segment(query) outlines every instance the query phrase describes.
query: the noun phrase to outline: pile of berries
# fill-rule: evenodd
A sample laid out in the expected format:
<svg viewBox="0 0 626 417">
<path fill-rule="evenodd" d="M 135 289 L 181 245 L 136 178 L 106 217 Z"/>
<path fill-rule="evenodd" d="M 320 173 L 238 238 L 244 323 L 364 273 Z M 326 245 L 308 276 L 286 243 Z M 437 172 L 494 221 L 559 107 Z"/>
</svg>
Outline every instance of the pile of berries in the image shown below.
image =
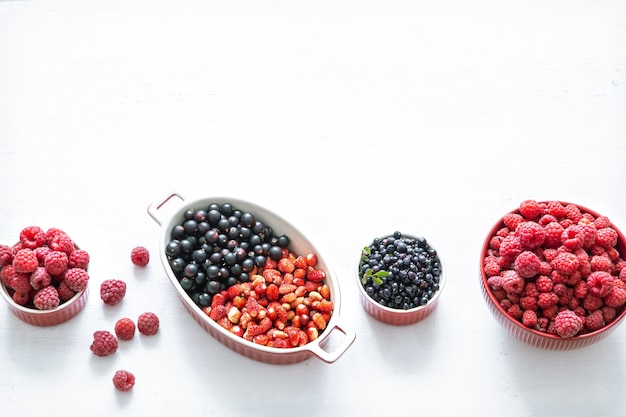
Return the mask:
<svg viewBox="0 0 626 417">
<path fill-rule="evenodd" d="M 554 201 L 544 202 L 525 200 L 519 205 L 519 210 L 506 214 L 502 220 L 502 227 L 489 239 L 488 248 L 483 260 L 482 269 L 492 295 L 509 316 L 528 327 L 547 334 L 568 338 L 599 330 L 609 324 L 622 312 L 626 305 L 626 262 L 619 250 L 617 231 L 606 216 L 590 213 L 576 205 Z"/>
<path fill-rule="evenodd" d="M 380 238 L 375 238 L 371 244 L 363 249 L 359 265 L 359 276 L 363 287 L 367 294 L 380 305 L 395 309 L 406 310 L 425 305 L 439 290 L 442 271 L 441 263 L 436 250 L 422 237 L 415 238 L 404 236 L 397 230 L 393 235 Z"/>
<path fill-rule="evenodd" d="M 90 259 L 87 251 L 77 248 L 70 236 L 59 228 L 52 228 L 45 231 L 38 226 L 30 226 L 23 229 L 20 234 L 18 243 L 12 246 L 0 245 L 0 280 L 10 295 L 17 304 L 28 307 L 43 310 L 53 309 L 72 298 L 76 293 L 86 289 L 89 278 L 87 270 Z"/>
</svg>

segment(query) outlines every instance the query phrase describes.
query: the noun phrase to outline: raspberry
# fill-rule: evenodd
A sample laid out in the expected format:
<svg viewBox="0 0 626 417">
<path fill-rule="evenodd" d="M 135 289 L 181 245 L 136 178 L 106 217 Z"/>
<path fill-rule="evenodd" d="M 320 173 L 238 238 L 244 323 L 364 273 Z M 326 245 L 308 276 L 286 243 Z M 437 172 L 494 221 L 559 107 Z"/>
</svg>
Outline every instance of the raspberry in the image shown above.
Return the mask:
<svg viewBox="0 0 626 417">
<path fill-rule="evenodd" d="M 582 218 L 582 214 L 580 210 L 576 205 L 572 204 L 566 204 L 565 209 L 566 217 L 572 221 L 574 223 L 579 223 Z"/>
<path fill-rule="evenodd" d="M 48 239 L 48 245 L 52 250 L 56 251 L 60 251 L 65 253 L 68 255 L 72 253 L 75 248 L 74 244 L 71 238 L 65 233 L 61 232 L 56 234 L 50 239 Z"/>
<path fill-rule="evenodd" d="M 137 328 L 140 333 L 146 335 L 153 335 L 157 333 L 159 326 L 159 319 L 154 313 L 150 312 L 146 312 L 139 315 L 137 323 Z"/>
<path fill-rule="evenodd" d="M 12 278 L 10 283 L 10 287 L 14 290 L 19 293 L 29 293 L 32 289 L 30 282 L 30 275 L 21 273 L 16 273 Z"/>
<path fill-rule="evenodd" d="M 148 250 L 145 247 L 139 246 L 132 249 L 131 254 L 131 260 L 133 264 L 139 266 L 144 267 L 149 263 L 150 255 Z"/>
<path fill-rule="evenodd" d="M 499 275 L 501 271 L 501 267 L 500 266 L 497 262 L 493 261 L 491 262 L 487 262 L 484 266 L 484 270 L 485 274 L 489 277 L 491 277 Z"/>
<path fill-rule="evenodd" d="M 52 279 L 50 275 L 44 267 L 38 267 L 30 276 L 30 284 L 34 290 L 39 290 L 51 284 Z"/>
<path fill-rule="evenodd" d="M 613 287 L 613 278 L 608 272 L 602 271 L 597 271 L 590 274 L 587 278 L 587 284 L 589 288 L 589 293 L 594 296 L 600 298 L 604 297 L 610 293 Z"/>
<path fill-rule="evenodd" d="M 535 253 L 528 251 L 524 251 L 515 259 L 514 266 L 517 273 L 523 278 L 530 278 L 535 276 L 539 271 L 541 267 L 541 262 Z"/>
<path fill-rule="evenodd" d="M 34 271 L 39 265 L 37 258 L 32 249 L 24 248 L 17 251 L 12 262 L 13 266 L 18 273 L 30 273 Z"/>
<path fill-rule="evenodd" d="M 556 315 L 555 321 L 555 325 L 556 333 L 563 338 L 570 338 L 575 336 L 579 333 L 582 328 L 583 324 L 582 319 L 571 310 L 563 310 Z"/>
<path fill-rule="evenodd" d="M 537 297 L 533 296 L 522 296 L 519 301 L 520 307 L 524 310 L 531 310 L 536 311 L 537 307 Z"/>
<path fill-rule="evenodd" d="M 0 268 L 1 268 L 8 265 L 12 265 L 13 257 L 13 249 L 10 247 L 6 245 L 0 244 Z"/>
<path fill-rule="evenodd" d="M 537 325 L 537 322 L 538 318 L 536 312 L 532 310 L 524 310 L 522 317 L 522 322 L 526 327 L 533 328 Z"/>
<path fill-rule="evenodd" d="M 600 298 L 588 293 L 583 300 L 583 306 L 586 310 L 591 311 L 592 311 L 596 310 L 600 308 L 604 305 L 603 299 Z"/>
<path fill-rule="evenodd" d="M 104 330 L 100 330 L 93 333 L 93 341 L 90 347 L 90 349 L 95 355 L 100 356 L 106 356 L 112 354 L 116 352 L 118 348 L 118 342 L 116 337 L 108 331 Z"/>
<path fill-rule="evenodd" d="M 524 279 L 514 270 L 505 270 L 502 274 L 502 286 L 504 290 L 508 293 L 516 294 L 520 294 L 523 292 L 525 285 Z"/>
<path fill-rule="evenodd" d="M 25 305 L 30 301 L 31 297 L 29 292 L 27 293 L 14 292 L 12 297 L 15 302 L 20 305 Z"/>
<path fill-rule="evenodd" d="M 556 257 L 551 263 L 551 264 L 555 271 L 561 274 L 566 275 L 570 275 L 574 273 L 578 269 L 579 265 L 579 259 L 574 254 L 567 252 L 560 252 Z"/>
<path fill-rule="evenodd" d="M 502 219 L 504 224 L 509 230 L 514 231 L 524 220 L 523 216 L 521 214 L 513 213 L 508 213 Z"/>
<path fill-rule="evenodd" d="M 502 285 L 503 279 L 501 275 L 493 275 L 488 278 L 487 281 L 488 284 L 492 290 L 497 290 L 502 289 Z M 272 288 L 276 288 L 277 289 L 278 287 L 274 285 Z M 276 297 L 272 297 L 277 299 L 278 297 L 277 295 Z"/>
<path fill-rule="evenodd" d="M 522 246 L 519 238 L 513 235 L 509 235 L 504 238 L 501 242 L 500 248 L 500 252 L 501 256 L 513 259 L 519 255 L 522 251 Z"/>
<path fill-rule="evenodd" d="M 555 287 L 553 282 L 551 278 L 547 276 L 541 275 L 543 276 L 539 276 L 535 281 L 535 284 L 538 291 L 543 293 L 552 291 L 553 287 Z"/>
<path fill-rule="evenodd" d="M 57 289 L 61 302 L 67 301 L 73 297 L 76 293 L 75 291 L 70 288 L 65 280 L 63 280 L 58 284 Z"/>
<path fill-rule="evenodd" d="M 596 234 L 596 238 L 595 243 L 600 246 L 606 249 L 614 247 L 617 243 L 618 235 L 616 231 L 611 227 L 607 227 L 598 230 Z"/>
<path fill-rule="evenodd" d="M 597 230 L 594 226 L 582 224 L 581 226 L 582 247 L 586 249 L 592 246 L 595 242 L 596 238 Z"/>
<path fill-rule="evenodd" d="M 539 219 L 538 223 L 544 227 L 551 223 L 558 223 L 558 222 L 557 218 L 549 214 L 545 214 Z"/>
<path fill-rule="evenodd" d="M 120 302 L 124 298 L 126 291 L 126 284 L 124 281 L 115 279 L 108 279 L 101 282 L 100 292 L 100 296 L 103 302 L 108 305 L 114 305 Z"/>
<path fill-rule="evenodd" d="M 603 299 L 606 306 L 614 308 L 620 307 L 626 303 L 626 289 L 619 287 L 614 285 L 611 290 Z"/>
<path fill-rule="evenodd" d="M 558 248 L 561 244 L 561 237 L 564 230 L 560 223 L 556 222 L 547 223 L 544 227 L 545 238 L 544 241 L 544 246 L 548 248 Z"/>
<path fill-rule="evenodd" d="M 114 385 L 116 389 L 123 392 L 127 392 L 131 390 L 135 383 L 135 376 L 131 372 L 124 370 L 119 370 L 115 372 L 115 373 L 112 379 Z"/>
<path fill-rule="evenodd" d="M 45 258 L 52 250 L 50 247 L 46 246 L 41 246 L 34 249 L 33 250 L 38 260 L 40 266 L 45 266 Z"/>
<path fill-rule="evenodd" d="M 114 330 L 117 337 L 122 340 L 130 340 L 134 337 L 136 327 L 133 321 L 129 318 L 120 318 L 115 324 Z"/>
<path fill-rule="evenodd" d="M 12 265 L 6 265 L 0 269 L 0 281 L 7 287 L 11 288 L 11 281 L 16 275 L 17 277 L 17 273 L 15 270 Z"/>
<path fill-rule="evenodd" d="M 534 200 L 526 200 L 520 203 L 519 210 L 521 215 L 528 220 L 533 220 L 537 218 L 540 214 L 541 209 L 538 203 Z"/>
<path fill-rule="evenodd" d="M 549 201 L 547 209 L 549 214 L 559 219 L 565 217 L 567 213 L 564 206 L 559 202 L 557 201 Z"/>
<path fill-rule="evenodd" d="M 606 256 L 596 255 L 591 258 L 590 262 L 591 270 L 594 271 L 603 271 L 610 272 L 613 268 L 613 262 Z"/>
<path fill-rule="evenodd" d="M 33 303 L 36 308 L 40 310 L 47 310 L 55 308 L 60 305 L 60 300 L 59 295 L 57 290 L 54 286 L 50 285 L 43 288 L 36 292 L 33 298 Z"/>
<path fill-rule="evenodd" d="M 530 250 L 540 247 L 544 243 L 545 237 L 545 232 L 543 227 L 537 223 L 532 221 L 528 221 L 519 225 L 518 229 L 516 229 L 516 234 L 519 238 L 521 244 L 523 248 Z"/>
<path fill-rule="evenodd" d="M 87 271 L 81 268 L 71 268 L 66 271 L 64 280 L 70 289 L 76 292 L 82 291 L 86 289 L 88 284 L 89 278 Z"/>
<path fill-rule="evenodd" d="M 582 227 L 578 225 L 572 225 L 566 228 L 565 228 L 561 236 L 561 239 L 563 246 L 572 251 L 582 248 L 585 241 L 585 236 L 584 236 Z"/>
<path fill-rule="evenodd" d="M 537 303 L 538 307 L 545 309 L 551 306 L 556 306 L 559 300 L 559 298 L 557 294 L 553 292 L 546 292 L 544 293 L 539 293 Z"/>
<path fill-rule="evenodd" d="M 53 276 L 62 274 L 66 270 L 68 266 L 69 260 L 68 256 L 65 252 L 59 251 L 52 251 L 45 256 L 44 265 L 47 271 Z"/>
<path fill-rule="evenodd" d="M 87 269 L 90 260 L 90 256 L 88 252 L 84 250 L 80 249 L 75 249 L 69 256 L 68 267 L 73 268 L 78 268 Z"/>
<path fill-rule="evenodd" d="M 40 227 L 36 226 L 30 226 L 25 228 L 21 231 L 19 236 L 20 242 L 24 248 L 34 249 L 38 247 L 43 246 L 46 242 L 46 236 L 44 231 Z"/>
<path fill-rule="evenodd" d="M 598 216 L 594 221 L 593 226 L 598 230 L 605 228 L 612 227 L 612 223 L 610 221 L 607 216 Z"/>
<path fill-rule="evenodd" d="M 523 294 L 526 296 L 537 297 L 539 293 L 537 289 L 536 284 L 533 282 L 527 282 L 525 285 Z"/>
<path fill-rule="evenodd" d="M 585 327 L 591 331 L 595 331 L 601 329 L 605 324 L 604 316 L 601 310 L 595 310 L 587 315 L 585 321 Z"/>
<path fill-rule="evenodd" d="M 584 280 L 580 280 L 574 287 L 574 296 L 579 299 L 584 299 L 587 295 L 589 291 L 589 288 L 587 284 Z"/>
</svg>

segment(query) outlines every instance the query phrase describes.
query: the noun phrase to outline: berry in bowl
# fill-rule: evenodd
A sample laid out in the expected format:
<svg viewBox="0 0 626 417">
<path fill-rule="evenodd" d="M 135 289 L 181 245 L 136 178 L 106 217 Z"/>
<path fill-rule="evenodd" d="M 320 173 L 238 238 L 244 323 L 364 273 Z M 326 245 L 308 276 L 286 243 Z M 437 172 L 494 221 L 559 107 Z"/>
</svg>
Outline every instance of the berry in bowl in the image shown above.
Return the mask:
<svg viewBox="0 0 626 417">
<path fill-rule="evenodd" d="M 567 202 L 525 200 L 514 210 L 505 214 L 490 230 L 482 246 L 480 257 L 480 278 L 482 293 L 493 316 L 513 336 L 533 346 L 550 350 L 570 350 L 585 347 L 604 339 L 621 323 L 626 315 L 626 262 L 623 258 L 626 248 L 626 239 L 607 217 L 585 207 Z"/>
<path fill-rule="evenodd" d="M 299 230 L 273 212 L 250 202 L 232 198 L 214 197 L 187 201 L 178 194 L 171 194 L 149 206 L 148 212 L 155 221 L 161 225 L 160 254 L 163 266 L 183 305 L 201 327 L 220 342 L 236 352 L 254 360 L 275 364 L 288 364 L 302 361 L 314 356 L 328 363 L 336 361 L 353 343 L 356 335 L 342 326 L 339 315 L 341 300 L 338 280 L 320 252 Z M 183 201 L 171 217 L 164 215 L 165 207 L 176 204 L 175 200 Z M 332 333 L 342 339 L 329 350 L 325 349 Z"/>
<path fill-rule="evenodd" d="M 80 312 L 87 302 L 89 276 L 87 270 L 90 259 L 89 253 L 79 248 L 68 234 L 57 228 L 52 228 L 45 231 L 38 226 L 29 226 L 21 230 L 18 243 L 11 246 L 0 244 L 0 293 L 7 303 L 10 309 L 18 318 L 30 324 L 41 326 L 50 326 L 62 323 L 70 319 Z"/>
<path fill-rule="evenodd" d="M 396 325 L 407 325 L 421 320 L 431 313 L 436 306 L 445 283 L 445 271 L 437 250 L 423 237 L 414 237 L 397 231 L 390 235 L 375 238 L 368 246 L 363 247 L 357 269 L 357 282 L 362 305 L 367 312 L 375 318 L 386 323 Z"/>
</svg>

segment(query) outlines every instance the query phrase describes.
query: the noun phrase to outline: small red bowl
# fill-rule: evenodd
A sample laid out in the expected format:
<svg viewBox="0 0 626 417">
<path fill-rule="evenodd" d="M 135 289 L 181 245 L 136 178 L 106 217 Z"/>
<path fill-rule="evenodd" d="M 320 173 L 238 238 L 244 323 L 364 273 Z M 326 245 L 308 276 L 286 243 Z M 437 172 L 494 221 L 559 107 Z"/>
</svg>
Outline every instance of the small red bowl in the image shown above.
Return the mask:
<svg viewBox="0 0 626 417">
<path fill-rule="evenodd" d="M 490 230 L 483 242 L 479 264 L 480 285 L 483 296 L 491 313 L 497 321 L 501 325 L 511 334 L 518 339 L 532 346 L 548 350 L 558 351 L 579 349 L 593 344 L 609 336 L 622 322 L 626 316 L 626 307 L 622 306 L 613 320 L 601 329 L 569 338 L 563 338 L 557 335 L 548 334 L 525 326 L 519 321 L 510 316 L 497 300 L 487 282 L 488 278 L 483 269 L 483 261 L 487 255 L 491 239 L 497 231 L 504 227 L 504 223 L 501 218 Z M 622 257 L 626 252 L 626 238 L 622 232 L 612 225 L 618 234 L 618 239 L 616 247 Z M 600 217 L 599 213 L 580 205 L 574 204 L 584 213 L 589 213 L 596 217 Z M 519 208 L 509 213 L 520 214 Z M 572 203 L 560 202 L 564 206 Z"/>
</svg>

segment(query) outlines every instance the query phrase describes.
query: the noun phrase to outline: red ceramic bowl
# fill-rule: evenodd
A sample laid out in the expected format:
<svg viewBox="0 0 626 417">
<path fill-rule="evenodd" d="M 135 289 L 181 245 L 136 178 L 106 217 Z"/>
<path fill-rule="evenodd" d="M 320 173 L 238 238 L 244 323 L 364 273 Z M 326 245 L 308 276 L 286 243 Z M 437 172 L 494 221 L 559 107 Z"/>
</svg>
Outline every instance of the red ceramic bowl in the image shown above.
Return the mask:
<svg viewBox="0 0 626 417">
<path fill-rule="evenodd" d="M 361 277 L 359 273 L 359 269 L 361 261 L 357 262 L 356 275 L 356 283 L 359 290 L 359 296 L 362 306 L 366 312 L 376 319 L 382 322 L 393 325 L 409 325 L 421 321 L 431 313 L 437 305 L 445 285 L 447 272 L 440 254 L 439 255 L 439 261 L 441 265 L 441 272 L 439 285 L 439 289 L 425 305 L 405 310 L 392 308 L 382 305 L 368 295 L 361 282 Z M 404 237 L 416 237 L 407 234 L 403 234 Z M 436 249 L 436 245 L 431 245 Z M 386 236 L 391 236 L 391 233 Z"/>
<path fill-rule="evenodd" d="M 39 310 L 35 308 L 21 305 L 16 303 L 13 299 L 11 294 L 4 284 L 0 282 L 0 294 L 6 301 L 10 310 L 21 320 L 32 325 L 41 326 L 51 326 L 60 324 L 69 320 L 78 314 L 85 307 L 88 297 L 89 286 L 83 291 L 78 292 L 70 299 L 64 302 L 54 309 L 46 310 Z"/>
<path fill-rule="evenodd" d="M 583 334 L 570 338 L 564 338 L 526 327 L 519 321 L 511 317 L 496 299 L 491 288 L 487 283 L 487 277 L 483 269 L 483 261 L 488 253 L 490 240 L 504 225 L 502 218 L 491 228 L 482 245 L 479 267 L 480 284 L 481 290 L 489 310 L 500 325 L 516 338 L 532 346 L 548 350 L 558 351 L 579 349 L 593 344 L 609 336 L 622 322 L 626 316 L 626 309 L 623 305 L 619 310 L 615 319 L 599 330 Z M 626 239 L 622 232 L 613 225 L 618 234 L 618 241 L 616 247 L 622 258 L 626 251 Z M 597 218 L 600 214 L 583 206 L 575 204 L 583 213 L 587 212 Z M 520 214 L 519 209 L 515 209 L 509 213 Z M 566 202 L 560 202 L 564 205 L 571 204 Z"/>
<path fill-rule="evenodd" d="M 342 324 L 340 316 L 341 299 L 338 279 L 320 251 L 295 227 L 274 213 L 253 203 L 234 198 L 212 197 L 187 201 L 176 192 L 154 202 L 148 208 L 148 214 L 161 226 L 160 243 L 160 255 L 163 267 L 180 300 L 196 322 L 208 333 L 220 342 L 232 350 L 251 359 L 272 364 L 290 364 L 303 361 L 315 356 L 327 363 L 334 363 L 351 346 L 355 339 L 355 333 Z M 214 202 L 221 204 L 228 202 L 239 209 L 254 213 L 256 218 L 271 226 L 275 233 L 290 236 L 290 248 L 298 254 L 317 253 L 318 267 L 326 271 L 326 282 L 330 289 L 330 297 L 334 304 L 333 314 L 325 329 L 318 338 L 302 346 L 291 348 L 275 348 L 256 344 L 236 335 L 220 326 L 198 307 L 180 285 L 170 266 L 165 250 L 170 239 L 172 227 L 181 222 L 186 211 L 192 208 L 205 207 Z M 330 337 L 334 333 L 340 340 L 332 348 L 328 348 Z M 173 208 L 174 214 L 166 214 L 168 208 Z"/>
</svg>

